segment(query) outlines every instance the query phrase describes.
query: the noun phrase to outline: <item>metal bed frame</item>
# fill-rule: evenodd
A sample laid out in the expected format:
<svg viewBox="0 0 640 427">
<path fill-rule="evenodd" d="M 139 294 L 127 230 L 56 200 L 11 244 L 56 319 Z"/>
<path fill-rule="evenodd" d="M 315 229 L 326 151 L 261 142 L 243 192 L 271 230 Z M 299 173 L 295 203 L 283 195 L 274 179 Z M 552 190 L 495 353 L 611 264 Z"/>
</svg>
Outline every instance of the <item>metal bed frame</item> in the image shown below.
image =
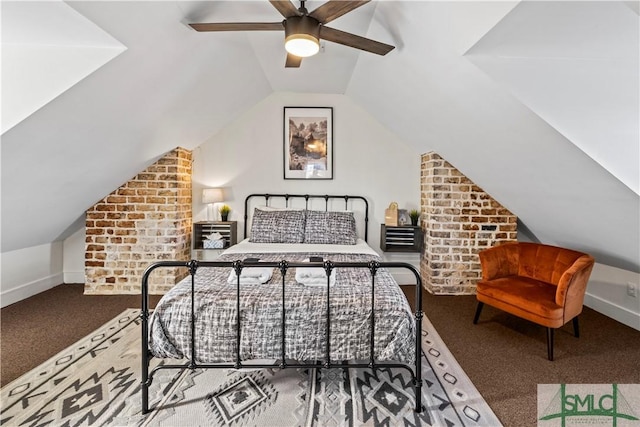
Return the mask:
<svg viewBox="0 0 640 427">
<path fill-rule="evenodd" d="M 153 380 L 153 375 L 160 370 L 167 369 L 194 370 L 198 368 L 232 369 L 251 368 L 339 368 L 343 369 L 360 368 L 369 368 L 373 370 L 387 368 L 405 368 L 411 375 L 415 393 L 415 412 L 423 411 L 421 391 L 422 385 L 421 362 L 422 348 L 421 344 L 422 326 L 422 285 L 419 273 L 411 264 L 399 262 L 333 262 L 329 261 L 319 262 L 290 262 L 283 260 L 279 262 L 231 261 L 191 261 L 165 261 L 153 263 L 145 270 L 142 280 L 142 307 L 140 316 L 142 324 L 142 414 L 149 413 L 149 388 Z M 199 268 L 218 267 L 230 267 L 234 269 L 238 278 L 236 285 L 236 310 L 240 314 L 240 277 L 242 269 L 255 266 L 268 267 L 276 267 L 282 272 L 282 299 L 281 358 L 274 363 L 246 363 L 240 360 L 241 316 L 237 316 L 236 329 L 235 362 L 209 364 L 196 362 L 195 311 L 195 274 Z M 181 364 L 163 364 L 149 371 L 150 361 L 153 357 L 149 349 L 149 293 L 148 280 L 151 273 L 158 268 L 174 268 L 187 267 L 191 278 L 191 360 Z M 327 314 L 325 360 L 312 363 L 292 363 L 287 361 L 285 351 L 285 301 L 286 294 L 285 277 L 288 269 L 298 267 L 324 267 L 327 277 Z M 334 268 L 362 268 L 368 268 L 371 274 L 371 306 L 370 353 L 369 362 L 348 364 L 332 361 L 330 356 L 331 316 L 330 293 L 330 275 Z M 415 289 L 415 367 L 404 363 L 378 362 L 374 359 L 375 339 L 375 318 L 374 314 L 375 294 L 375 276 L 379 268 L 405 268 L 410 270 L 416 278 Z M 350 199 L 359 199 L 365 202 L 365 241 L 367 236 L 368 212 L 368 202 L 364 197 L 356 196 L 265 194 L 250 194 L 245 200 L 245 223 L 244 228 L 246 237 L 248 200 L 253 197 L 264 197 L 267 204 L 271 197 L 285 197 L 287 207 L 290 198 L 304 198 L 306 207 L 310 198 L 324 198 L 326 202 L 325 206 L 328 211 L 329 199 L 344 199 L 346 208 Z"/>
</svg>

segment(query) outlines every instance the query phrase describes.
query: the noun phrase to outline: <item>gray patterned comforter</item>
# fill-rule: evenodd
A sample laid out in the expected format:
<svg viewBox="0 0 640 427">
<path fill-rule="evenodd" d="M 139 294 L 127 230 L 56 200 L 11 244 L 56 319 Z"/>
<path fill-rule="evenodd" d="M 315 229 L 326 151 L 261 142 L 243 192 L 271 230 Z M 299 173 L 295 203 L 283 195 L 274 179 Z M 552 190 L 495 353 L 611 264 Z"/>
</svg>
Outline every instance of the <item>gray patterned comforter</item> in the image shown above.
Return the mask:
<svg viewBox="0 0 640 427">
<path fill-rule="evenodd" d="M 235 362 L 236 332 L 236 286 L 226 284 L 231 268 L 199 268 L 195 276 L 196 360 L 201 363 Z M 368 360 L 370 351 L 371 277 L 368 268 L 337 268 L 336 283 L 330 289 L 331 307 L 331 361 Z M 291 267 L 286 273 L 285 326 L 286 358 L 302 362 L 324 361 L 326 341 L 326 287 L 313 287 L 296 284 L 295 269 Z M 241 336 L 240 359 L 281 359 L 282 275 L 276 267 L 270 282 L 259 285 L 241 285 Z M 386 268 L 376 273 L 375 302 L 375 360 L 380 361 L 397 361 L 413 364 L 415 353 L 415 320 L 404 294 Z M 162 358 L 190 358 L 191 279 L 189 275 L 168 292 L 159 302 L 150 319 L 150 351 L 154 356 Z M 255 254 L 229 254 L 219 257 L 220 262 L 255 257 L 263 261 L 302 261 L 310 256 L 319 256 L 335 262 L 365 262 L 380 259 L 374 255 L 306 253 Z"/>
</svg>

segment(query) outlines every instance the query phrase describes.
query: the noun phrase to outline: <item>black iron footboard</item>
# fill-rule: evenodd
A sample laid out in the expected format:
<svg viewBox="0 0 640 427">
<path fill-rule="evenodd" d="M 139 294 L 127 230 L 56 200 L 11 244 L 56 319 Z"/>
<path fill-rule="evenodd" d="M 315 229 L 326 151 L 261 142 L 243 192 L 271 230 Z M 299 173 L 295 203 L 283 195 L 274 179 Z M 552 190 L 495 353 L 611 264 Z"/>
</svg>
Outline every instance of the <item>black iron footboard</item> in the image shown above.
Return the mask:
<svg viewBox="0 0 640 427">
<path fill-rule="evenodd" d="M 162 369 L 180 369 L 213 368 L 222 369 L 259 368 L 370 368 L 374 370 L 384 368 L 399 368 L 406 369 L 412 377 L 415 394 L 415 412 L 421 412 L 423 408 L 421 396 L 422 378 L 421 371 L 422 299 L 422 286 L 419 273 L 411 264 L 399 262 L 333 262 L 329 261 L 319 262 L 297 262 L 201 261 L 190 260 L 185 262 L 173 261 L 165 261 L 152 264 L 146 269 L 142 279 L 142 308 L 140 316 L 142 323 L 142 379 L 141 383 L 142 399 L 142 414 L 149 413 L 149 403 L 148 392 L 155 373 Z M 268 364 L 245 363 L 240 360 L 241 316 L 237 315 L 236 328 L 236 341 L 235 362 L 210 364 L 196 362 L 195 339 L 195 291 L 195 275 L 198 268 L 213 267 L 230 267 L 234 269 L 238 278 L 236 289 L 236 302 L 237 312 L 240 313 L 240 277 L 243 267 L 276 267 L 282 272 L 282 353 L 279 362 Z M 151 356 L 149 348 L 149 305 L 148 282 L 149 276 L 154 270 L 163 267 L 188 267 L 191 277 L 191 360 L 182 364 L 166 364 L 149 371 Z M 325 269 L 327 277 L 327 296 L 326 357 L 324 363 L 290 363 L 286 360 L 285 347 L 285 297 L 286 293 L 285 278 L 288 269 L 297 267 L 321 267 Z M 368 363 L 345 364 L 332 362 L 330 357 L 331 315 L 330 292 L 330 276 L 333 268 L 362 268 L 368 268 L 371 273 L 371 322 L 370 357 Z M 375 338 L 375 318 L 374 314 L 375 294 L 375 277 L 379 268 L 405 268 L 410 270 L 416 278 L 415 289 L 415 367 L 404 363 L 384 362 L 376 362 L 374 358 Z"/>
</svg>

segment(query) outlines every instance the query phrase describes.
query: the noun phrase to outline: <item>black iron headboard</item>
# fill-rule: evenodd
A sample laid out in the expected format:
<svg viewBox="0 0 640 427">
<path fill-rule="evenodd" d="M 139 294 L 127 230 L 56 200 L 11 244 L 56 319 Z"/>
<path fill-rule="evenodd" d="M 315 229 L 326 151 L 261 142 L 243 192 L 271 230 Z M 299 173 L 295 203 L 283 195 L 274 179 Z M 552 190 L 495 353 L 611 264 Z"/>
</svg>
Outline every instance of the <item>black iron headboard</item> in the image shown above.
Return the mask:
<svg viewBox="0 0 640 427">
<path fill-rule="evenodd" d="M 285 207 L 289 207 L 289 199 L 305 199 L 305 208 L 308 208 L 309 200 L 312 199 L 325 199 L 325 209 L 329 211 L 329 200 L 338 199 L 344 200 L 345 204 L 345 210 L 347 210 L 349 200 L 361 200 L 364 204 L 364 240 L 368 242 L 368 224 L 369 218 L 368 213 L 369 205 L 367 199 L 362 196 L 340 195 L 320 195 L 298 194 L 271 194 L 267 193 L 263 194 L 250 194 L 245 198 L 244 207 L 244 236 L 246 239 L 247 235 L 249 200 L 255 197 L 262 197 L 265 201 L 265 205 L 268 205 L 269 199 L 274 198 L 285 199 Z"/>
</svg>

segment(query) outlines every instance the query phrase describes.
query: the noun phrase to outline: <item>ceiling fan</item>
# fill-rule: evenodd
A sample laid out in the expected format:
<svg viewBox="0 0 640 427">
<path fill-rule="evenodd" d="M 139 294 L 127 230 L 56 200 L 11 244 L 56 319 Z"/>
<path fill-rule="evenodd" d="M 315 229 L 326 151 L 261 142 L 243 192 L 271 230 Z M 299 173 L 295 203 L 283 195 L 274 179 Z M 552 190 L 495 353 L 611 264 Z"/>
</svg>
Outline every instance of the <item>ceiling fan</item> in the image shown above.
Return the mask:
<svg viewBox="0 0 640 427">
<path fill-rule="evenodd" d="M 285 31 L 285 48 L 287 52 L 285 67 L 296 68 L 300 66 L 302 58 L 314 55 L 319 51 L 319 40 L 322 39 L 380 55 L 384 55 L 393 50 L 393 46 L 366 38 L 350 33 L 327 27 L 325 25 L 343 15 L 369 2 L 370 0 L 349 1 L 341 0 L 332 0 L 328 1 L 311 12 L 305 8 L 305 1 L 300 1 L 301 5 L 298 9 L 288 0 L 270 0 L 270 2 L 285 19 L 281 22 L 265 23 L 246 22 L 240 23 L 196 23 L 188 24 L 194 29 L 201 32 L 220 31 Z"/>
</svg>

